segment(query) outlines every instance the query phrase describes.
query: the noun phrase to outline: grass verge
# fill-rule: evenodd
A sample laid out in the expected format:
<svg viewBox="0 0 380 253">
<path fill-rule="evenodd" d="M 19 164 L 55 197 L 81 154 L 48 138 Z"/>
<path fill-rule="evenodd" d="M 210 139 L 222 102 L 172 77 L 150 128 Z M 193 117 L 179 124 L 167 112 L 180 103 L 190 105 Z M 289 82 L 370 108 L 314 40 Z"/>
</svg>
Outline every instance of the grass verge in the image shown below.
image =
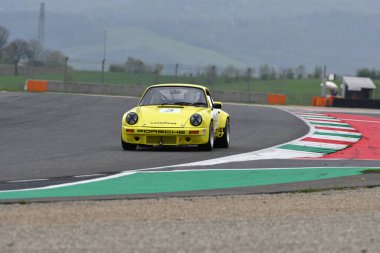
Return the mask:
<svg viewBox="0 0 380 253">
<path fill-rule="evenodd" d="M 380 169 L 367 169 L 360 172 L 363 174 L 367 174 L 380 173 Z"/>
</svg>

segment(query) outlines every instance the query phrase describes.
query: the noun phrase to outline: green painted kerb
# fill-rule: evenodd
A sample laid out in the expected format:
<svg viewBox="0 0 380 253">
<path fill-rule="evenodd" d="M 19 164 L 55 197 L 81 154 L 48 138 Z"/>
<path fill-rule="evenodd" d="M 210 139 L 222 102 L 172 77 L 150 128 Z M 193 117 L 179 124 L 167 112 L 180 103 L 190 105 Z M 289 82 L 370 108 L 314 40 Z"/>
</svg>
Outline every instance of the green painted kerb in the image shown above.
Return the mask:
<svg viewBox="0 0 380 253">
<path fill-rule="evenodd" d="M 346 124 L 339 124 L 329 123 L 313 122 L 309 122 L 313 125 L 329 126 L 341 127 L 346 128 L 353 128 L 350 125 Z"/>
<path fill-rule="evenodd" d="M 328 148 L 316 147 L 304 146 L 291 144 L 287 144 L 279 147 L 277 148 L 284 149 L 297 151 L 310 152 L 326 154 L 337 152 L 337 149 Z"/>
<path fill-rule="evenodd" d="M 353 134 L 342 134 L 332 133 L 318 132 L 313 133 L 317 135 L 332 136 L 344 137 L 355 138 L 360 139 L 361 137 L 361 135 Z"/>
<path fill-rule="evenodd" d="M 156 172 L 138 172 L 131 175 L 127 175 L 95 182 L 87 182 L 85 181 L 81 184 L 49 189 L 38 189 L 4 192 L 0 192 L 0 199 L 23 199 L 36 198 L 94 196 L 133 194 L 144 194 L 186 191 L 205 190 L 266 185 L 325 179 L 345 176 L 358 175 L 365 168 L 304 168 L 300 169 L 278 169 L 246 170 L 246 169 L 194 171 Z"/>
</svg>

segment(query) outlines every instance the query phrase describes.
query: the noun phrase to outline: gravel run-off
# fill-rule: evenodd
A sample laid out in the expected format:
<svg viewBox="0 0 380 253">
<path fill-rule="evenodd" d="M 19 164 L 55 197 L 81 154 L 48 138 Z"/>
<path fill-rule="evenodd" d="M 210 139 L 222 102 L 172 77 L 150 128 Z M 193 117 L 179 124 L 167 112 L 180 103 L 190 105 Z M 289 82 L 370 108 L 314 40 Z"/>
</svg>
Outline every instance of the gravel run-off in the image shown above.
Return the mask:
<svg viewBox="0 0 380 253">
<path fill-rule="evenodd" d="M 380 188 L 373 188 L 306 193 L 289 193 L 285 194 L 179 198 L 132 200 L 87 201 L 0 205 L 0 252 L 7 252 L 364 252 L 380 252 Z"/>
</svg>

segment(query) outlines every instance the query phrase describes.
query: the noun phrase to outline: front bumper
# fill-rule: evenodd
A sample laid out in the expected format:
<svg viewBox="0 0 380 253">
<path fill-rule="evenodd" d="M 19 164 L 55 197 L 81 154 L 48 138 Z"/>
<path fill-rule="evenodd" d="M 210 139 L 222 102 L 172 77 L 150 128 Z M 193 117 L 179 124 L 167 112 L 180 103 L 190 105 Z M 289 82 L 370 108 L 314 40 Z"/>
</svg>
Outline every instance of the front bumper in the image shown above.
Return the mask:
<svg viewBox="0 0 380 253">
<path fill-rule="evenodd" d="M 123 125 L 121 130 L 122 134 L 123 141 L 129 143 L 143 145 L 150 145 L 154 146 L 161 145 L 170 145 L 174 146 L 185 145 L 193 145 L 204 144 L 208 142 L 209 132 L 209 128 L 157 128 L 137 127 L 125 126 Z"/>
</svg>

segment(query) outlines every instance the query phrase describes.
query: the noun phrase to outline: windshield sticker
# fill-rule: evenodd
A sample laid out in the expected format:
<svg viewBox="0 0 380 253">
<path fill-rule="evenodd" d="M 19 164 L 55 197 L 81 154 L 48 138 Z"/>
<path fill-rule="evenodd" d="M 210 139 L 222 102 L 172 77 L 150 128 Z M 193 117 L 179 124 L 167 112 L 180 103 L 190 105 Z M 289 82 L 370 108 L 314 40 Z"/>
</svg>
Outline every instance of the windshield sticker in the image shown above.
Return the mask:
<svg viewBox="0 0 380 253">
<path fill-rule="evenodd" d="M 160 108 L 160 113 L 180 113 L 181 111 L 181 109 L 177 108 L 162 108 L 161 110 Z"/>
</svg>

